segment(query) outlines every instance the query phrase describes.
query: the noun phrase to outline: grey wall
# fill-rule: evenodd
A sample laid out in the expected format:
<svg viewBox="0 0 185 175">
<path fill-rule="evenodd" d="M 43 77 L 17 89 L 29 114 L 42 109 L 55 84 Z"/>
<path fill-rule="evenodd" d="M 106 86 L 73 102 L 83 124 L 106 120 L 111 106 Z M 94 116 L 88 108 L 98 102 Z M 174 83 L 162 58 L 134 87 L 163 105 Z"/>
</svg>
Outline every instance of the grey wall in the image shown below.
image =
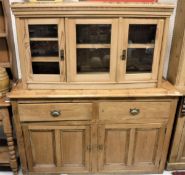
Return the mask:
<svg viewBox="0 0 185 175">
<path fill-rule="evenodd" d="M 169 31 L 168 42 L 166 52 L 165 58 L 164 73 L 164 77 L 166 77 L 168 65 L 170 52 L 171 46 L 172 37 L 173 33 L 174 26 L 175 12 L 174 10 L 174 13 L 171 18 L 170 23 Z M 19 56 L 18 52 L 17 39 L 16 31 L 15 22 L 13 15 L 12 16 L 12 25 L 14 33 L 14 38 L 16 50 L 16 54 L 18 65 L 19 76 L 21 79 L 20 67 Z M 161 3 L 170 3 L 177 4 L 177 1 L 179 0 L 157 0 Z M 10 2 L 22 2 L 25 0 L 10 0 Z"/>
</svg>

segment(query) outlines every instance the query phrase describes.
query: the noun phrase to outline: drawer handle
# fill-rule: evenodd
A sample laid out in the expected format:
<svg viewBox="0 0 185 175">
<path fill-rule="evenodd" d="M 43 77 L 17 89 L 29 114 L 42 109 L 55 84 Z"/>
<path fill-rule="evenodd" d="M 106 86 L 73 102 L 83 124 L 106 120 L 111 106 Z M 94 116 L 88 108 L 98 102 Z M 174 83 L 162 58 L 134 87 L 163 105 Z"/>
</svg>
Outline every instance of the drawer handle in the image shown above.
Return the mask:
<svg viewBox="0 0 185 175">
<path fill-rule="evenodd" d="M 130 109 L 130 114 L 134 116 L 139 114 L 140 113 L 140 109 L 134 108 L 135 109 Z"/>
<path fill-rule="evenodd" d="M 55 117 L 59 117 L 61 115 L 61 111 L 54 110 L 52 111 L 51 112 L 51 116 Z"/>
</svg>

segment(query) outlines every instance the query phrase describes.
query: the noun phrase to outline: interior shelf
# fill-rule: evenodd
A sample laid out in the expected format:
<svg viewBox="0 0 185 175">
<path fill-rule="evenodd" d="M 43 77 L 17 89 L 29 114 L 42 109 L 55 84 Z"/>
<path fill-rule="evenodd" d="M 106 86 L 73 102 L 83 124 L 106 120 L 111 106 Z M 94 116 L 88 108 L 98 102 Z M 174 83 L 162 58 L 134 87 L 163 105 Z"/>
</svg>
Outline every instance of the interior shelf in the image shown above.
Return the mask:
<svg viewBox="0 0 185 175">
<path fill-rule="evenodd" d="M 58 41 L 58 38 L 30 38 L 30 41 Z"/>
<path fill-rule="evenodd" d="M 77 44 L 77 48 L 91 48 L 89 49 L 94 48 L 109 48 L 112 46 L 109 44 Z"/>
<path fill-rule="evenodd" d="M 128 48 L 155 48 L 155 44 L 128 44 Z"/>
<path fill-rule="evenodd" d="M 59 57 L 32 57 L 32 62 L 59 62 Z"/>
</svg>

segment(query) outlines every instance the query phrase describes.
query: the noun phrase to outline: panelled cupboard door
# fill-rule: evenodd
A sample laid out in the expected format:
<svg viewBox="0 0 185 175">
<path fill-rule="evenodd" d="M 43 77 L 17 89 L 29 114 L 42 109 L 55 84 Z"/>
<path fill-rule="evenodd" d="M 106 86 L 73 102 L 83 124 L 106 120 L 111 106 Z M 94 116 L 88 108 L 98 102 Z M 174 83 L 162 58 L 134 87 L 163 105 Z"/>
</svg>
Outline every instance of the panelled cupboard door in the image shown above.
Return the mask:
<svg viewBox="0 0 185 175">
<path fill-rule="evenodd" d="M 108 124 L 104 125 L 99 125 L 98 130 L 98 150 L 99 172 L 114 172 L 118 171 L 119 172 L 128 170 L 139 171 L 157 171 L 159 166 L 160 158 L 162 153 L 162 149 L 165 135 L 165 127 L 161 124 L 139 124 L 141 125 L 133 124 Z"/>
<path fill-rule="evenodd" d="M 184 169 L 185 167 L 185 117 L 181 117 L 181 116 L 179 113 L 178 118 L 175 133 L 172 146 L 170 155 L 169 159 L 168 168 L 171 169 Z"/>
<path fill-rule="evenodd" d="M 117 78 L 118 82 L 141 81 L 146 81 L 157 82 L 159 65 L 159 61 L 161 49 L 162 38 L 163 34 L 164 20 L 159 19 L 119 19 L 119 25 L 118 58 L 117 67 L 118 73 Z"/>
<path fill-rule="evenodd" d="M 179 148 L 177 156 L 177 162 L 180 162 L 185 163 L 185 119 L 183 123 L 184 123 L 184 125 L 181 137 L 180 141 Z"/>
<path fill-rule="evenodd" d="M 28 164 L 30 171 L 35 172 L 57 172 L 55 171 L 64 172 L 90 172 L 90 126 L 55 126 L 41 125 L 31 124 L 29 125 L 24 125 L 23 128 Z"/>
<path fill-rule="evenodd" d="M 67 28 L 66 31 L 66 38 L 68 50 L 67 52 L 69 60 L 68 64 L 68 73 L 67 77 L 69 82 L 115 82 L 116 71 L 117 49 L 118 19 L 101 19 L 66 19 Z"/>
<path fill-rule="evenodd" d="M 64 22 L 64 18 L 57 18 L 53 19 L 47 18 L 42 19 L 38 19 L 29 19 L 25 20 L 26 30 L 26 40 L 25 44 L 26 52 L 26 56 L 25 65 L 29 66 L 27 71 L 28 77 L 28 81 L 32 82 L 61 82 L 66 81 L 65 72 L 65 43 Z"/>
</svg>

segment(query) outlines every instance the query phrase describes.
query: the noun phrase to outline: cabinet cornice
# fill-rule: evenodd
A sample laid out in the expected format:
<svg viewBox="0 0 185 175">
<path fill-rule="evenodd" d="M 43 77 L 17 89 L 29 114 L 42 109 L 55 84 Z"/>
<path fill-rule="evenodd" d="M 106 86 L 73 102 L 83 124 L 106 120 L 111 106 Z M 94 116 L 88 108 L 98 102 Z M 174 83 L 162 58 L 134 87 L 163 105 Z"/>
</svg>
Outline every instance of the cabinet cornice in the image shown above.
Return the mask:
<svg viewBox="0 0 185 175">
<path fill-rule="evenodd" d="M 151 3 L 153 4 L 145 3 L 103 3 L 99 2 L 94 3 L 90 2 L 80 2 L 76 3 L 13 3 L 11 7 L 12 7 L 12 10 L 16 17 L 27 17 L 54 16 L 67 16 L 65 17 L 72 16 L 94 16 L 98 15 L 107 16 L 116 16 L 114 17 L 123 16 L 127 16 L 135 17 L 133 16 L 139 17 L 137 16 L 150 17 L 169 17 L 172 13 L 174 9 L 174 5 L 173 4 L 169 4 Z"/>
</svg>

